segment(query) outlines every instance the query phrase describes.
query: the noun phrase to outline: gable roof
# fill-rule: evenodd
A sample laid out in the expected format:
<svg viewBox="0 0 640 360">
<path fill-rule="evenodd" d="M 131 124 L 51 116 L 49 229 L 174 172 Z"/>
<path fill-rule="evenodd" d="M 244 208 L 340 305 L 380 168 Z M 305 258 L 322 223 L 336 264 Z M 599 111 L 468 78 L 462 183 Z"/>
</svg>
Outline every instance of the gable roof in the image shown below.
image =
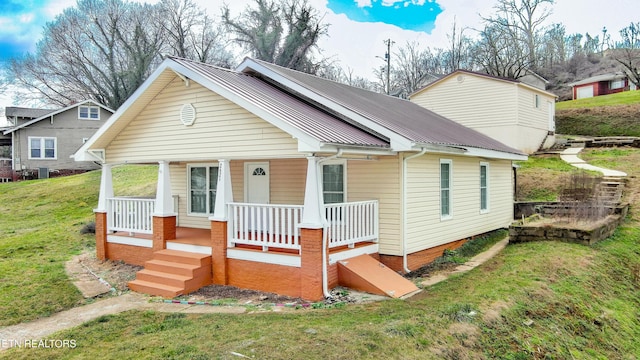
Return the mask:
<svg viewBox="0 0 640 360">
<path fill-rule="evenodd" d="M 151 101 L 161 90 L 178 76 L 187 84 L 192 80 L 254 114 L 298 139 L 300 151 L 314 152 L 323 150 L 325 145 L 340 146 L 385 150 L 391 152 L 402 150 L 415 150 L 417 145 L 459 153 L 469 153 L 469 148 L 488 150 L 487 156 L 523 159 L 524 154 L 495 140 L 407 101 L 337 83 L 256 60 L 248 59 L 235 71 L 176 57 L 167 57 L 154 72 L 118 110 L 74 155 L 77 161 L 95 160 L 88 151 L 105 149 L 109 144 Z M 292 89 L 291 84 L 296 85 L 297 89 Z"/>
<path fill-rule="evenodd" d="M 89 104 L 93 104 L 102 108 L 114 114 L 114 110 L 107 107 L 92 100 L 86 100 L 79 103 L 74 104 L 64 108 L 56 110 L 47 110 L 47 113 L 25 123 L 19 126 L 14 127 L 4 132 L 5 135 L 16 131 L 23 128 L 31 125 L 40 121 L 51 117 L 69 110 L 83 105 Z M 38 110 L 36 109 L 29 109 L 32 110 Z M 36 113 L 35 111 L 31 113 Z"/>
<path fill-rule="evenodd" d="M 576 86 L 588 84 L 597 82 L 623 79 L 627 77 L 625 73 L 619 72 L 614 73 L 610 73 L 593 76 L 579 81 L 567 84 L 567 86 Z"/>
<path fill-rule="evenodd" d="M 467 149 L 474 148 L 519 155 L 523 153 L 487 136 L 444 117 L 407 100 L 365 90 L 254 59 L 247 58 L 238 68 L 238 70 L 261 77 L 286 91 L 291 92 L 343 116 L 345 120 L 353 122 L 364 131 L 385 135 L 390 139 L 392 150 L 414 150 L 418 147 L 446 147 Z"/>
<path fill-rule="evenodd" d="M 525 83 L 521 81 L 509 78 L 501 77 L 496 76 L 478 72 L 471 71 L 462 69 L 458 69 L 438 79 L 415 91 L 409 95 L 409 99 L 410 98 L 420 93 L 457 75 L 464 74 L 495 81 L 513 84 L 517 86 L 521 86 L 530 90 L 547 95 L 554 98 L 557 98 L 557 95 L 547 91 Z M 535 73 L 531 72 L 534 76 L 538 76 L 542 80 L 547 81 Z"/>
</svg>

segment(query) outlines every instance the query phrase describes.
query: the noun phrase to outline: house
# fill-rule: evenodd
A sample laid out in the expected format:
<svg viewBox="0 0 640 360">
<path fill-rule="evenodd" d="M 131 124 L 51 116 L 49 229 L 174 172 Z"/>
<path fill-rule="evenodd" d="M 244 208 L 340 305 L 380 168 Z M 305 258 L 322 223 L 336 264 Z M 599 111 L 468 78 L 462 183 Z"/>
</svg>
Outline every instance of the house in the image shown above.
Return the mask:
<svg viewBox="0 0 640 360">
<path fill-rule="evenodd" d="M 567 84 L 572 88 L 572 99 L 579 99 L 611 94 L 621 92 L 623 91 L 636 90 L 635 83 L 631 82 L 626 74 L 622 72 L 617 72 L 593 76 L 579 81 Z"/>
<path fill-rule="evenodd" d="M 550 147 L 555 141 L 555 95 L 537 86 L 530 85 L 522 81 L 498 77 L 465 70 L 457 70 L 431 83 L 410 95 L 410 101 L 495 139 L 509 146 L 529 154 L 543 148 Z M 539 85 L 544 83 L 538 79 Z M 536 77 L 530 76 L 532 80 Z"/>
<path fill-rule="evenodd" d="M 103 164 L 98 206 L 96 210 L 96 256 L 146 266 L 129 285 L 134 290 L 171 297 L 214 283 L 273 292 L 315 301 L 339 284 L 398 297 L 418 288 L 397 274 L 417 269 L 474 236 L 510 225 L 513 215 L 513 183 L 512 160 L 526 160 L 526 154 L 405 100 L 356 88 L 248 58 L 234 71 L 170 56 L 74 156 L 77 161 L 99 161 Z M 120 164 L 158 164 L 157 196 L 151 199 L 114 196 L 111 169 Z"/>
<path fill-rule="evenodd" d="M 7 107 L 5 111 L 10 126 L 2 132 L 4 139 L 10 141 L 13 176 L 19 173 L 24 177 L 31 176 L 40 178 L 52 175 L 73 173 L 79 171 L 85 171 L 100 168 L 93 161 L 81 162 L 75 162 L 71 157 L 98 128 L 104 124 L 114 111 L 92 100 L 87 100 L 58 110 L 11 107 Z"/>
</svg>

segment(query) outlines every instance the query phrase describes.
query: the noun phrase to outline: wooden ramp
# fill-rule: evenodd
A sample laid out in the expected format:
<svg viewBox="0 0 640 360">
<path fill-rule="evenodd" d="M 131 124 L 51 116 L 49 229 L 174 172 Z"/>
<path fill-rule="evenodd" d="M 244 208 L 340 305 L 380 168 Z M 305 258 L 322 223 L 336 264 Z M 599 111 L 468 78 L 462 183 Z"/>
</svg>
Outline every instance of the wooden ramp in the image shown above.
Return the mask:
<svg viewBox="0 0 640 360">
<path fill-rule="evenodd" d="M 187 294 L 212 283 L 212 275 L 211 256 L 209 255 L 173 250 L 161 250 L 154 253 L 153 258 L 145 263 L 145 268 L 136 274 L 136 279 L 128 283 L 129 288 L 134 291 L 168 298 L 172 298 L 182 294 Z"/>
<path fill-rule="evenodd" d="M 418 287 L 410 281 L 368 255 L 362 255 L 338 262 L 338 277 L 340 285 L 360 291 L 397 298 L 404 298 L 412 295 L 420 291 Z"/>
</svg>

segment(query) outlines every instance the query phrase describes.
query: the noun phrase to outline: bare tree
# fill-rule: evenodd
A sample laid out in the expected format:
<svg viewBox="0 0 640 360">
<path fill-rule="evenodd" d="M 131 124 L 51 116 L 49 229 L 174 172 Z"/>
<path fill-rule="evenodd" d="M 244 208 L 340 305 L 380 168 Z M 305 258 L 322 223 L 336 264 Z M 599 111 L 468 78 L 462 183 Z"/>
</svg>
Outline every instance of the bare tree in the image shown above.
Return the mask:
<svg viewBox="0 0 640 360">
<path fill-rule="evenodd" d="M 551 14 L 551 9 L 544 5 L 552 5 L 555 0 L 498 0 L 498 4 L 494 7 L 497 11 L 497 16 L 483 18 L 486 23 L 490 24 L 494 27 L 502 28 L 502 33 L 509 29 L 509 34 L 514 34 L 519 41 L 523 41 L 526 45 L 527 61 L 534 68 L 537 64 L 536 52 L 538 47 L 538 38 L 541 25 Z"/>
<path fill-rule="evenodd" d="M 9 73 L 14 83 L 27 90 L 46 103 L 63 106 L 85 99 L 93 99 L 113 108 L 119 107 L 140 85 L 149 74 L 153 64 L 159 60 L 158 52 L 163 42 L 161 28 L 152 21 L 147 21 L 156 14 L 156 9 L 150 5 L 134 3 L 126 3 L 120 0 L 79 0 L 76 8 L 68 8 L 53 22 L 46 25 L 43 39 L 38 43 L 36 53 L 11 61 Z"/>
<path fill-rule="evenodd" d="M 255 0 L 254 7 L 249 6 L 235 19 L 231 18 L 230 11 L 226 5 L 223 9 L 222 19 L 229 31 L 235 35 L 235 41 L 251 53 L 254 57 L 286 67 L 311 73 L 315 73 L 319 66 L 313 57 L 316 49 L 318 40 L 327 33 L 328 25 L 323 23 L 320 14 L 305 0 L 282 0 L 278 1 L 266 0 Z"/>
<path fill-rule="evenodd" d="M 480 38 L 476 45 L 476 57 L 475 62 L 488 74 L 496 76 L 517 79 L 525 75 L 527 70 L 531 65 L 528 59 L 528 55 L 524 48 L 523 43 L 518 39 L 516 34 L 508 27 L 504 27 L 497 25 L 487 25 L 480 33 Z"/>
<path fill-rule="evenodd" d="M 473 66 L 473 57 L 471 53 L 473 45 L 473 41 L 463 33 L 468 29 L 464 28 L 458 29 L 456 20 L 454 19 L 450 34 L 446 34 L 449 40 L 449 48 L 444 51 L 443 56 L 444 57 L 443 61 L 446 67 L 445 72 L 448 73 L 452 72 L 458 69 L 471 69 Z"/>
<path fill-rule="evenodd" d="M 615 59 L 622 65 L 630 80 L 638 87 L 640 87 L 640 22 L 633 23 L 619 31 L 623 40 L 617 44 L 615 54 Z"/>
<path fill-rule="evenodd" d="M 227 49 L 228 40 L 224 35 L 224 31 L 192 0 L 162 0 L 160 4 L 161 21 L 159 21 L 166 35 L 165 48 L 164 52 L 181 57 L 195 60 L 225 67 L 231 67 L 234 61 L 233 56 Z"/>
</svg>

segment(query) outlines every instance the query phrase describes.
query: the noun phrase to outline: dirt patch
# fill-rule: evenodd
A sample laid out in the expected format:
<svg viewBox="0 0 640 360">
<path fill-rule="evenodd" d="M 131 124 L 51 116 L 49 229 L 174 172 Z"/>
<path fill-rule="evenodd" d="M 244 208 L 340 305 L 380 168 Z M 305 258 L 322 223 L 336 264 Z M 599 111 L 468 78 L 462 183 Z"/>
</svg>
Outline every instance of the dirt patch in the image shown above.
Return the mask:
<svg viewBox="0 0 640 360">
<path fill-rule="evenodd" d="M 485 309 L 481 309 L 482 316 L 482 320 L 488 325 L 492 325 L 497 323 L 502 320 L 502 312 L 506 310 L 511 307 L 511 304 L 503 301 L 496 301 L 487 306 Z"/>
<path fill-rule="evenodd" d="M 100 260 L 95 257 L 95 254 L 89 253 L 84 253 L 73 258 L 70 262 L 77 261 L 85 269 L 86 273 L 90 275 L 97 280 L 101 279 L 115 290 L 110 291 L 112 295 L 119 295 L 130 291 L 127 285 L 127 283 L 135 278 L 135 274 L 142 269 L 142 267 L 128 264 L 120 261 Z"/>
</svg>

